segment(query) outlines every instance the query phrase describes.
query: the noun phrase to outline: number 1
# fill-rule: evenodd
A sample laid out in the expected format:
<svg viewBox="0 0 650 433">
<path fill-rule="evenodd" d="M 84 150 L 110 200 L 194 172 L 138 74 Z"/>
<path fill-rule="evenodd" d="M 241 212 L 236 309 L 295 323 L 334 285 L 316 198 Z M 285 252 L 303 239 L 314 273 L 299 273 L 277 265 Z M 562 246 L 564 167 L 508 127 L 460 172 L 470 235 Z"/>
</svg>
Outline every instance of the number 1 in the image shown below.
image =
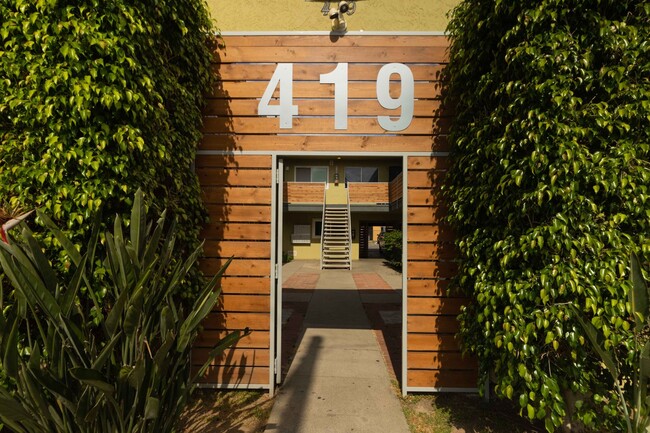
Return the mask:
<svg viewBox="0 0 650 433">
<path fill-rule="evenodd" d="M 348 123 L 348 63 L 339 63 L 333 71 L 327 74 L 320 74 L 320 84 L 335 84 L 335 129 L 340 130 L 346 130 Z"/>
</svg>

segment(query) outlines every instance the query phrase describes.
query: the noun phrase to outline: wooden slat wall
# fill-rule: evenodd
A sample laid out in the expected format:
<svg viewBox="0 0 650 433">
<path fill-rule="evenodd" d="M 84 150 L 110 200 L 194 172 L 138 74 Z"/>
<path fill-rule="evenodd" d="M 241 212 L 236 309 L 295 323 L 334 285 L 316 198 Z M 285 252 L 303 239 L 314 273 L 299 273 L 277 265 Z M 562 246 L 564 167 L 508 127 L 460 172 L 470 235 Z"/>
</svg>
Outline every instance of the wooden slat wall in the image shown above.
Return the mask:
<svg viewBox="0 0 650 433">
<path fill-rule="evenodd" d="M 203 149 L 233 151 L 365 151 L 373 152 L 416 151 L 439 151 L 446 149 L 446 135 L 449 124 L 449 113 L 442 113 L 440 98 L 442 69 L 447 58 L 447 38 L 440 36 L 345 36 L 332 43 L 328 36 L 225 36 L 224 41 L 225 47 L 217 51 L 220 63 L 214 66 L 221 78 L 205 110 Z M 382 66 L 393 61 L 408 64 L 415 77 L 415 99 L 414 118 L 410 126 L 397 134 L 385 131 L 378 123 L 377 115 L 399 115 L 399 110 L 390 111 L 380 106 L 376 99 L 376 86 L 377 74 Z M 278 63 L 293 63 L 293 103 L 299 107 L 299 115 L 293 118 L 293 129 L 280 129 L 278 118 L 257 116 L 258 104 Z M 320 84 L 320 75 L 334 70 L 339 62 L 349 62 L 349 77 L 348 130 L 334 130 L 334 84 Z M 402 91 L 398 80 L 391 82 L 391 92 L 395 97 Z"/>
<path fill-rule="evenodd" d="M 389 184 L 386 182 L 376 183 L 354 182 L 348 183 L 350 202 L 352 204 L 364 204 L 389 203 Z"/>
<path fill-rule="evenodd" d="M 209 382 L 227 384 L 245 383 L 268 384 L 269 371 L 270 255 L 271 152 L 367 152 L 369 157 L 388 152 L 416 152 L 437 153 L 448 151 L 447 134 L 452 112 L 441 107 L 441 74 L 447 60 L 448 40 L 442 36 L 346 36 L 332 42 L 328 36 L 226 36 L 214 67 L 221 79 L 211 93 L 204 119 L 204 135 L 200 149 L 205 152 L 254 152 L 269 155 L 225 157 L 202 155 L 196 164 L 213 223 L 205 229 L 207 258 L 201 263 L 206 274 L 215 273 L 227 257 L 234 254 L 236 258 L 223 281 L 224 297 L 221 311 L 214 312 L 207 322 L 194 358 L 197 364 L 207 356 L 207 347 L 230 329 L 251 326 L 254 332 L 216 362 L 206 378 Z M 476 386 L 476 364 L 461 357 L 454 335 L 458 328 L 455 317 L 464 299 L 448 296 L 445 290 L 448 280 L 456 270 L 454 263 L 453 234 L 440 222 L 446 208 L 440 201 L 439 186 L 448 164 L 447 158 L 410 157 L 408 161 L 408 209 L 407 312 L 407 388 L 472 388 Z M 383 130 L 376 119 L 378 115 L 399 116 L 399 110 L 392 112 L 381 107 L 376 100 L 376 79 L 381 66 L 394 62 L 407 64 L 413 72 L 415 83 L 414 119 L 408 129 L 396 133 Z M 293 63 L 293 103 L 299 107 L 299 115 L 293 118 L 293 129 L 280 129 L 278 118 L 257 116 L 258 103 L 278 63 Z M 334 84 L 319 84 L 320 74 L 332 72 L 340 61 L 349 65 L 348 130 L 334 130 Z M 392 81 L 390 90 L 393 95 L 400 93 L 400 84 Z"/>
<path fill-rule="evenodd" d="M 325 187 L 325 183 L 307 182 L 285 182 L 283 186 L 284 190 L 284 194 L 283 195 L 285 203 L 323 203 Z"/>
<path fill-rule="evenodd" d="M 211 223 L 203 230 L 205 258 L 201 262 L 202 271 L 212 276 L 229 257 L 235 257 L 222 280 L 222 296 L 217 310 L 212 312 L 204 323 L 204 330 L 200 335 L 193 351 L 193 367 L 197 368 L 206 360 L 211 347 L 229 331 L 242 329 L 248 327 L 253 332 L 213 362 L 202 381 L 234 386 L 269 385 L 270 322 L 271 232 L 270 218 L 271 210 L 272 161 L 271 156 L 230 156 L 202 155 L 197 158 L 196 165 L 202 184 L 203 198 L 210 213 Z"/>
<path fill-rule="evenodd" d="M 477 366 L 474 360 L 462 358 L 455 336 L 458 330 L 457 316 L 465 299 L 448 295 L 447 288 L 449 280 L 456 273 L 454 235 L 450 228 L 441 221 L 447 211 L 442 202 L 440 189 L 448 166 L 448 157 L 408 157 L 408 251 L 407 268 L 408 272 L 407 293 L 407 383 L 409 387 L 432 388 L 475 388 L 477 383 Z"/>
</svg>

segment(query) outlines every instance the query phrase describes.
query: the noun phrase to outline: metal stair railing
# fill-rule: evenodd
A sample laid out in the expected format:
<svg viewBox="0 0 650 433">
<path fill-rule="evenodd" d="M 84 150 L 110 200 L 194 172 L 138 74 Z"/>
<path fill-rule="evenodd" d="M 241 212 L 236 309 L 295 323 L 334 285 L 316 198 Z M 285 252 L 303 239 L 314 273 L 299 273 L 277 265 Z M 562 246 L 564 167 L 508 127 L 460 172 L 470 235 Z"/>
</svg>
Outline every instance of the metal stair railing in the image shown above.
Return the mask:
<svg viewBox="0 0 650 433">
<path fill-rule="evenodd" d="M 347 195 L 347 207 L 348 229 L 348 258 L 349 270 L 352 270 L 352 226 L 351 212 L 350 199 L 350 192 L 349 185 L 346 189 Z"/>
<path fill-rule="evenodd" d="M 326 214 L 326 200 L 328 184 L 327 185 L 327 181 L 325 184 L 323 196 L 322 218 L 321 221 L 321 238 L 320 240 L 321 244 L 320 267 L 321 271 L 323 268 L 323 259 L 325 246 L 324 245 L 325 222 Z"/>
</svg>

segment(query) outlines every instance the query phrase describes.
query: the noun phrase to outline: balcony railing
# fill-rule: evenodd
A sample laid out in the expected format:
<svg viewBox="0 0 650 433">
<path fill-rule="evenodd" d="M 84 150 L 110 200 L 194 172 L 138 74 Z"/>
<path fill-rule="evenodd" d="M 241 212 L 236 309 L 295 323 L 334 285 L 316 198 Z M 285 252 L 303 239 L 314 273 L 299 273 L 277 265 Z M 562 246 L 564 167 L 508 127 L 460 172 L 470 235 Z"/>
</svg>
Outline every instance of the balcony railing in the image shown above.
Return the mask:
<svg viewBox="0 0 650 433">
<path fill-rule="evenodd" d="M 402 174 L 399 174 L 392 182 L 348 182 L 349 204 L 392 204 L 402 200 Z M 322 204 L 324 195 L 325 183 L 291 182 L 285 182 L 284 187 L 284 199 L 286 203 L 315 203 Z"/>
<path fill-rule="evenodd" d="M 325 183 L 311 182 L 284 182 L 284 200 L 288 203 L 316 203 L 320 204 L 323 203 L 323 199 L 325 187 Z"/>
</svg>

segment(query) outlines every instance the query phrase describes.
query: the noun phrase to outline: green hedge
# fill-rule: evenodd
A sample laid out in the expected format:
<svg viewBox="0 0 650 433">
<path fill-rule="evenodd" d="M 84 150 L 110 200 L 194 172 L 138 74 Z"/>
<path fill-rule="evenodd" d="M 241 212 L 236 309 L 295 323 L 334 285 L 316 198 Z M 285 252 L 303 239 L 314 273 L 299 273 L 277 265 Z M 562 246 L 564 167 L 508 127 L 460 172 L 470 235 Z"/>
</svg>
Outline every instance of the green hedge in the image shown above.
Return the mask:
<svg viewBox="0 0 650 433">
<path fill-rule="evenodd" d="M 89 235 L 91 215 L 102 206 L 107 220 L 128 211 L 135 192 L 140 186 L 156 211 L 166 210 L 179 222 L 178 255 L 186 254 L 197 246 L 198 231 L 206 216 L 192 164 L 201 135 L 201 105 L 214 80 L 211 71 L 211 43 L 213 26 L 202 0 L 118 1 L 80 0 L 7 0 L 0 3 L 0 182 L 0 206 L 31 208 L 39 207 L 52 216 L 80 246 Z M 54 242 L 52 236 L 43 234 L 43 241 L 50 247 Z"/>
<path fill-rule="evenodd" d="M 493 378 L 496 395 L 518 401 L 525 416 L 545 420 L 548 431 L 566 422 L 582 423 L 589 427 L 617 428 L 621 424 L 614 418 L 616 399 L 600 363 L 587 348 L 583 332 L 564 304 L 575 304 L 606 337 L 605 346 L 617 348 L 621 357 L 631 359 L 631 317 L 625 294 L 630 289 L 628 259 L 631 250 L 650 257 L 650 117 L 650 5 L 637 1 L 540 0 L 536 2 L 464 1 L 454 10 L 448 29 L 451 37 L 448 102 L 455 104 L 457 115 L 452 129 L 453 163 L 448 190 L 450 219 L 458 233 L 462 261 L 458 283 L 473 300 L 460 316 L 464 348 L 478 357 L 482 373 Z"/>
</svg>

